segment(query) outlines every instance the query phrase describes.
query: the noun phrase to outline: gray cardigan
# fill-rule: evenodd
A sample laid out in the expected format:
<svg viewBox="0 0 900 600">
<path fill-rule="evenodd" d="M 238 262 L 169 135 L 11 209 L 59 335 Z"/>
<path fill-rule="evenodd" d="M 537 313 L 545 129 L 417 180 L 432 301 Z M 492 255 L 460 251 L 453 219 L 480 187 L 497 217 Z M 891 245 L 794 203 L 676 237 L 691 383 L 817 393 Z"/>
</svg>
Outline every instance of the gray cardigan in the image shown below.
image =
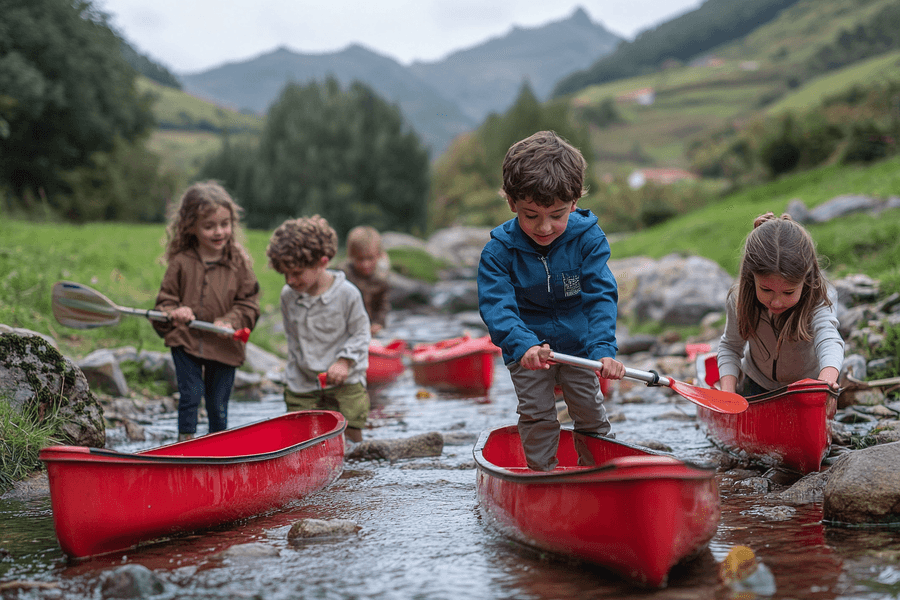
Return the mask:
<svg viewBox="0 0 900 600">
<path fill-rule="evenodd" d="M 720 340 L 717 356 L 717 360 L 720 376 L 732 375 L 739 378 L 742 372 L 764 388 L 770 390 L 776 389 L 805 378 L 817 379 L 821 370 L 829 366 L 840 370 L 844 356 L 844 342 L 838 331 L 837 307 L 837 293 L 834 286 L 828 285 L 828 298 L 833 302 L 831 306 L 820 306 L 813 312 L 812 323 L 813 340 L 809 341 L 785 341 L 782 345 L 779 356 L 774 355 L 777 337 L 768 314 L 764 313 L 761 317 L 756 337 L 746 340 L 741 339 L 738 329 L 736 311 L 736 294 L 730 294 L 726 307 L 726 321 L 725 330 Z"/>
<path fill-rule="evenodd" d="M 325 371 L 339 358 L 348 358 L 353 364 L 345 384 L 362 383 L 365 387 L 368 362 L 368 348 L 371 340 L 370 325 L 360 291 L 352 284 L 348 282 L 343 272 L 328 270 L 335 277 L 332 285 L 322 294 L 315 296 L 298 293 L 285 284 L 281 292 L 281 309 L 288 346 L 288 358 L 286 368 L 286 385 L 293 393 L 306 393 L 319 389 L 317 374 Z"/>
</svg>

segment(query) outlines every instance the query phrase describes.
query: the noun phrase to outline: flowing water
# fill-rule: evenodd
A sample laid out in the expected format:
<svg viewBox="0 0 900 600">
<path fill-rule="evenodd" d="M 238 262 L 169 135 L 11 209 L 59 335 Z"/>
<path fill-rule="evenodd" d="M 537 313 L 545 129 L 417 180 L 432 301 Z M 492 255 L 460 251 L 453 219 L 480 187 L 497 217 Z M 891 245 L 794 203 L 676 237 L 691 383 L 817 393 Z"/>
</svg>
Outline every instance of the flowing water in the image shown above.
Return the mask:
<svg viewBox="0 0 900 600">
<path fill-rule="evenodd" d="M 66 559 L 56 543 L 48 497 L 30 501 L 0 500 L 0 590 L 14 580 L 28 585 L 0 593 L 1 598 L 60 598 L 79 600 L 107 598 L 103 583 L 121 565 L 146 566 L 163 586 L 144 596 L 162 599 L 222 599 L 229 598 L 420 599 L 681 598 L 752 599 L 757 595 L 736 593 L 717 582 L 718 565 L 735 545 L 748 545 L 775 575 L 775 598 L 803 600 L 900 598 L 900 536 L 896 531 L 839 529 L 823 526 L 821 505 L 780 507 L 759 496 L 729 494 L 727 485 L 722 488 L 722 520 L 708 550 L 693 562 L 675 567 L 665 590 L 644 590 L 631 587 L 601 568 L 544 553 L 512 543 L 487 525 L 476 502 L 472 446 L 481 430 L 515 422 L 515 397 L 508 373 L 498 359 L 493 388 L 485 397 L 469 397 L 438 393 L 421 398 L 408 370 L 395 382 L 374 393 L 368 439 L 397 439 L 437 430 L 446 436 L 441 457 L 387 462 L 347 461 L 343 476 L 331 486 L 282 511 L 181 538 L 95 558 L 74 561 Z M 702 463 L 717 452 L 691 420 L 671 418 L 672 411 L 692 414 L 693 405 L 672 397 L 661 403 L 616 405 L 614 396 L 608 407 L 627 418 L 613 426 L 619 440 L 657 440 L 673 448 L 675 455 Z M 357 535 L 292 546 L 285 539 L 291 524 L 301 518 L 348 519 L 363 527 Z M 413 341 L 435 341 L 460 334 L 466 323 L 446 317 L 409 317 L 391 325 L 391 335 Z M 235 426 L 283 414 L 284 406 L 280 395 L 253 402 L 231 402 L 229 424 Z M 175 437 L 176 422 L 173 414 L 147 427 L 150 435 Z M 230 546 L 257 542 L 268 551 L 261 555 L 221 556 Z M 111 443 L 115 449 L 134 451 L 157 443 Z"/>
</svg>

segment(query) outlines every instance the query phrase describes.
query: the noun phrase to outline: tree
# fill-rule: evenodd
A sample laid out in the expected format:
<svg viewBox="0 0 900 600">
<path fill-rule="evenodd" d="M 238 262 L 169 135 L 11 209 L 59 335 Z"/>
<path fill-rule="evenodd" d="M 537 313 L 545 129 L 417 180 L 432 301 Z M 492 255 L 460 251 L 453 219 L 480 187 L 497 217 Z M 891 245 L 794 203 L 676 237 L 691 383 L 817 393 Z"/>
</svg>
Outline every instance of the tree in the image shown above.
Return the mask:
<svg viewBox="0 0 900 600">
<path fill-rule="evenodd" d="M 288 84 L 268 112 L 266 124 L 256 151 L 237 152 L 230 142 L 202 168 L 202 176 L 219 179 L 240 200 L 247 211 L 246 221 L 250 227 L 272 228 L 287 218 L 316 214 L 324 216 L 341 235 L 360 223 L 378 228 L 421 232 L 425 226 L 429 185 L 429 155 L 416 134 L 406 126 L 397 107 L 386 102 L 365 85 L 356 82 L 345 90 L 331 77 L 323 83 L 313 82 L 307 85 Z"/>
<path fill-rule="evenodd" d="M 68 191 L 65 172 L 90 165 L 97 152 L 112 152 L 119 140 L 131 142 L 140 138 L 154 123 L 148 100 L 139 96 L 134 84 L 135 73 L 122 57 L 120 41 L 108 25 L 106 16 L 94 8 L 88 0 L 0 0 L 0 124 L 5 123 L 0 136 L 0 186 L 6 186 L 19 198 L 34 193 L 46 194 L 52 207 L 55 193 Z"/>
</svg>

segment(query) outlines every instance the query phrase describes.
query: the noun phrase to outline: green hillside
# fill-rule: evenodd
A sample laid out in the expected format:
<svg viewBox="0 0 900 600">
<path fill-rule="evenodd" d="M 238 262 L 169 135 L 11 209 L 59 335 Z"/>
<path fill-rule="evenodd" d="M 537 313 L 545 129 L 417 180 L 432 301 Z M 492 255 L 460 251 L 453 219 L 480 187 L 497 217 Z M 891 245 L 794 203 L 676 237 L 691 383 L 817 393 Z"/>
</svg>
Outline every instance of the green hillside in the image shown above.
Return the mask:
<svg viewBox="0 0 900 600">
<path fill-rule="evenodd" d="M 606 128 L 592 130 L 596 174 L 623 175 L 638 167 L 688 167 L 684 151 L 686 143 L 731 123 L 745 122 L 768 111 L 816 105 L 824 93 L 835 93 L 861 81 L 872 82 L 872 76 L 882 79 L 900 79 L 900 66 L 894 53 L 804 82 L 805 65 L 819 49 L 833 43 L 840 32 L 865 22 L 895 0 L 801 0 L 774 20 L 762 26 L 740 41 L 716 49 L 707 56 L 688 65 L 673 63 L 654 73 L 585 88 L 571 97 L 574 104 L 594 105 L 612 97 L 625 122 Z M 646 88 L 653 89 L 654 102 L 646 106 L 624 99 L 624 95 Z"/>
</svg>

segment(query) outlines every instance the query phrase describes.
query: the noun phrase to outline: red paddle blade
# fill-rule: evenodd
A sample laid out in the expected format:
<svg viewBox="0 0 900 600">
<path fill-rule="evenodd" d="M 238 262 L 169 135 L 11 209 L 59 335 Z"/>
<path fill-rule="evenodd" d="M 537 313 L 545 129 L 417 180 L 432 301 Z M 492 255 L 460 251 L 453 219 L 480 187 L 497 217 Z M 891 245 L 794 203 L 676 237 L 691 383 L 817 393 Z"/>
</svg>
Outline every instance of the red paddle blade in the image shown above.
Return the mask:
<svg viewBox="0 0 900 600">
<path fill-rule="evenodd" d="M 738 394 L 715 389 L 699 388 L 670 378 L 670 387 L 673 391 L 699 405 L 714 411 L 722 413 L 735 414 L 744 412 L 749 406 L 747 400 Z"/>
<path fill-rule="evenodd" d="M 248 341 L 251 330 L 248 328 L 242 328 L 234 332 L 233 339 L 241 341 L 245 343 Z"/>
</svg>

